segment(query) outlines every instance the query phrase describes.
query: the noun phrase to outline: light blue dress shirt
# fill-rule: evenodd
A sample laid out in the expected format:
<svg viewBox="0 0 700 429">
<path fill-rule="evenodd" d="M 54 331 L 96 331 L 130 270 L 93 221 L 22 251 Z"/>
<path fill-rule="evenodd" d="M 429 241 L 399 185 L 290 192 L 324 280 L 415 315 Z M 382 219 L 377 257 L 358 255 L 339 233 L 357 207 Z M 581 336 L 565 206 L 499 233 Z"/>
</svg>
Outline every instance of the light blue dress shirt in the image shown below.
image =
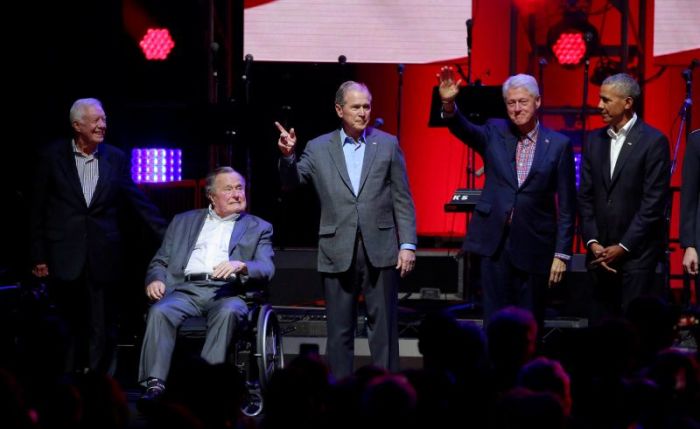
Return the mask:
<svg viewBox="0 0 700 429">
<path fill-rule="evenodd" d="M 342 147 L 348 173 L 354 193 L 357 197 L 358 193 L 366 144 L 364 132 L 357 141 L 356 141 L 346 134 L 342 128 L 340 130 L 340 140 L 342 143 Z M 409 243 L 401 243 L 400 249 L 416 250 L 416 245 Z"/>
<path fill-rule="evenodd" d="M 358 141 L 356 141 L 345 133 L 341 127 L 340 132 L 340 140 L 342 144 L 343 151 L 347 169 L 354 193 L 357 197 L 359 190 L 360 178 L 362 169 L 365 150 L 365 138 L 364 133 L 359 137 Z"/>
</svg>

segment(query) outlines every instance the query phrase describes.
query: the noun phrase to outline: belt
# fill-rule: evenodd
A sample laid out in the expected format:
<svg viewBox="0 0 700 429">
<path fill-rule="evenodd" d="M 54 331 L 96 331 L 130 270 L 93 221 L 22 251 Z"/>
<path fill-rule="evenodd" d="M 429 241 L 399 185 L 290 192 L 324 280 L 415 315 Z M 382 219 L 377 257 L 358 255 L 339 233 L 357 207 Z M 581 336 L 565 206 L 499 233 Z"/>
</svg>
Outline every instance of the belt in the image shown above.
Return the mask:
<svg viewBox="0 0 700 429">
<path fill-rule="evenodd" d="M 211 274 L 207 273 L 196 273 L 194 274 L 190 274 L 185 276 L 185 282 L 201 282 L 205 281 L 218 282 L 230 282 L 236 279 L 236 274 L 233 274 L 226 278 L 215 277 Z"/>
<path fill-rule="evenodd" d="M 213 280 L 223 280 L 221 279 L 215 278 L 212 274 L 204 273 L 198 273 L 194 274 L 190 274 L 185 276 L 185 281 L 188 282 L 206 281 Z"/>
</svg>

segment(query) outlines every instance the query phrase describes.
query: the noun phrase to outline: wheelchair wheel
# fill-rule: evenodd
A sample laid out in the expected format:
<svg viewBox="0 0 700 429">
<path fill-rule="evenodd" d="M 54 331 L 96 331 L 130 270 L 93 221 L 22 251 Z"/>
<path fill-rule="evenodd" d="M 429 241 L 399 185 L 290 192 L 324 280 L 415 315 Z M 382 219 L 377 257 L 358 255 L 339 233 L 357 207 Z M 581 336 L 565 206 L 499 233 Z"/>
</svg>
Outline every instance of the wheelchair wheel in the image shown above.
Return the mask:
<svg viewBox="0 0 700 429">
<path fill-rule="evenodd" d="M 263 407 L 263 397 L 259 390 L 249 391 L 245 398 L 241 407 L 241 410 L 243 414 L 249 417 L 255 417 L 261 414 Z"/>
<path fill-rule="evenodd" d="M 270 304 L 266 304 L 261 307 L 257 320 L 257 346 L 255 355 L 258 369 L 258 381 L 262 390 L 265 390 L 275 370 L 284 366 L 284 357 L 282 347 L 282 340 L 278 320 L 274 311 Z"/>
</svg>

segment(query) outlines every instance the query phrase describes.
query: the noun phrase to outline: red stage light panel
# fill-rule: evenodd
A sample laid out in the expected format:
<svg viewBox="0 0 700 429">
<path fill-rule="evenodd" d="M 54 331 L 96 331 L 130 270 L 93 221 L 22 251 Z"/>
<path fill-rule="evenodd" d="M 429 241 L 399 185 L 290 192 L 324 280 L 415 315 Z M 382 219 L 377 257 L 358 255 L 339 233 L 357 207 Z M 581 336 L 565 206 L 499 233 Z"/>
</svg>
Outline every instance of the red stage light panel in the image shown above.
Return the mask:
<svg viewBox="0 0 700 429">
<path fill-rule="evenodd" d="M 587 47 L 582 33 L 578 32 L 576 33 L 562 33 L 552 47 L 552 50 L 559 63 L 563 65 L 575 65 L 579 63 L 585 55 Z"/>
<path fill-rule="evenodd" d="M 161 60 L 159 61 L 166 60 L 169 54 L 175 46 L 173 39 L 171 38 L 169 30 L 165 28 L 149 28 L 144 36 L 139 43 L 139 45 L 147 60 Z"/>
</svg>

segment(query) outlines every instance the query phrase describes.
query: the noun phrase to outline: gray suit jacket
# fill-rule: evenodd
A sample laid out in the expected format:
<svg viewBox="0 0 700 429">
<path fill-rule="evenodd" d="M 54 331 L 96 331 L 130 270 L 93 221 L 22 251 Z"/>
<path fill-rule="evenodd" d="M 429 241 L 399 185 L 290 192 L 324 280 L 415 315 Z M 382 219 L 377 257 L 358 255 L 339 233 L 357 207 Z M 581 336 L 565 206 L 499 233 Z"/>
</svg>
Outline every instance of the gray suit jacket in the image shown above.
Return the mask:
<svg viewBox="0 0 700 429">
<path fill-rule="evenodd" d="M 351 265 L 357 231 L 361 232 L 370 263 L 376 267 L 387 267 L 396 265 L 400 243 L 417 244 L 415 210 L 408 183 L 404 158 L 395 136 L 369 127 L 365 133 L 366 144 L 358 194 L 354 194 L 346 165 L 338 130 L 328 133 L 310 141 L 297 161 L 280 160 L 281 183 L 287 188 L 309 183 L 313 185 L 320 200 L 321 212 L 319 235 L 318 270 L 327 273 L 337 273 L 347 271 Z"/>
<path fill-rule="evenodd" d="M 207 215 L 207 209 L 198 209 L 176 215 L 168 227 L 163 243 L 151 261 L 146 276 L 146 285 L 156 280 L 164 281 L 168 289 L 184 282 L 184 270 L 189 260 Z M 273 229 L 271 224 L 253 215 L 243 213 L 236 222 L 229 243 L 229 260 L 239 260 L 245 262 L 248 268 L 248 281 L 264 285 L 271 279 L 274 274 L 272 239 Z"/>
</svg>

